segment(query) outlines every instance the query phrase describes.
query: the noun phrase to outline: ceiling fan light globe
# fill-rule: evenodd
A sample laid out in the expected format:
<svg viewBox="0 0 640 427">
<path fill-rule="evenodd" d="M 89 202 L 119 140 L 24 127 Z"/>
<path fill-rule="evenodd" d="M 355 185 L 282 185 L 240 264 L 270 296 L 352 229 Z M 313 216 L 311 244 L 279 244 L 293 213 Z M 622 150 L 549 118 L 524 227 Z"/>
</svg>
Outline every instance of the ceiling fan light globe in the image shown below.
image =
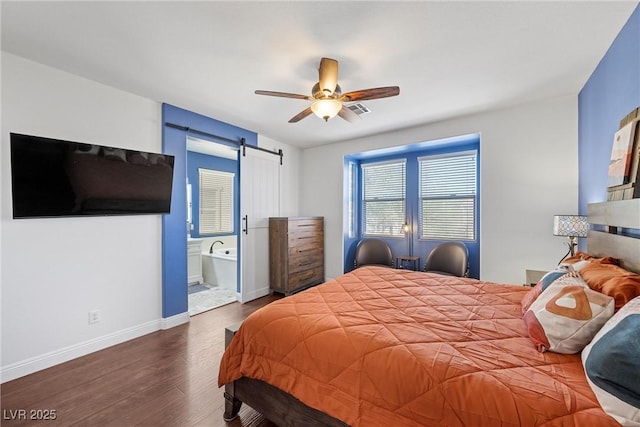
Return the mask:
<svg viewBox="0 0 640 427">
<path fill-rule="evenodd" d="M 342 108 L 342 103 L 335 99 L 322 99 L 316 101 L 311 105 L 311 109 L 314 114 L 319 117 L 327 121 L 331 118 L 335 117 Z"/>
</svg>

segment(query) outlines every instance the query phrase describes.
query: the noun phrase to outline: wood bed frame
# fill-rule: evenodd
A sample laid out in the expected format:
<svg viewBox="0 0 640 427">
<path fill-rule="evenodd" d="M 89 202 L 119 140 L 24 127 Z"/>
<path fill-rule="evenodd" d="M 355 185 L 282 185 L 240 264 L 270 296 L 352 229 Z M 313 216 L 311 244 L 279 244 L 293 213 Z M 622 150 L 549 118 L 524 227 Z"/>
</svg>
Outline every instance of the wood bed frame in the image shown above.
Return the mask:
<svg viewBox="0 0 640 427">
<path fill-rule="evenodd" d="M 626 200 L 588 204 L 588 222 L 594 226 L 594 230 L 589 230 L 587 252 L 595 256 L 610 256 L 620 259 L 621 266 L 628 270 L 640 273 L 640 199 Z M 308 406 L 289 394 L 263 381 L 243 377 L 225 386 L 225 403 L 224 420 L 230 421 L 236 418 L 243 402 L 262 414 L 268 419 L 279 426 L 348 426 L 345 423 L 322 412 Z M 228 346 L 240 325 L 236 324 L 226 328 L 225 345 Z"/>
</svg>

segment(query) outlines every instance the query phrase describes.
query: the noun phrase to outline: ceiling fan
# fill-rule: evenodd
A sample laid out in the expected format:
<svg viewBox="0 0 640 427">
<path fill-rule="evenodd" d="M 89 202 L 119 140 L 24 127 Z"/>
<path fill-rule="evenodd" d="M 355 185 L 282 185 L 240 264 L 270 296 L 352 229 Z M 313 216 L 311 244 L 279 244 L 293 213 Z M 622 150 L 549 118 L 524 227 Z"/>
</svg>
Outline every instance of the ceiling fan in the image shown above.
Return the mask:
<svg viewBox="0 0 640 427">
<path fill-rule="evenodd" d="M 290 119 L 289 123 L 297 122 L 313 113 L 326 121 L 337 115 L 347 121 L 353 123 L 361 118 L 350 109 L 346 107 L 343 103 L 390 97 L 399 95 L 399 86 L 392 86 L 366 89 L 343 93 L 337 83 L 338 77 L 338 61 L 330 58 L 321 58 L 319 69 L 319 81 L 313 87 L 311 96 L 283 92 L 256 90 L 254 94 L 308 100 L 313 102 L 310 106 Z"/>
</svg>

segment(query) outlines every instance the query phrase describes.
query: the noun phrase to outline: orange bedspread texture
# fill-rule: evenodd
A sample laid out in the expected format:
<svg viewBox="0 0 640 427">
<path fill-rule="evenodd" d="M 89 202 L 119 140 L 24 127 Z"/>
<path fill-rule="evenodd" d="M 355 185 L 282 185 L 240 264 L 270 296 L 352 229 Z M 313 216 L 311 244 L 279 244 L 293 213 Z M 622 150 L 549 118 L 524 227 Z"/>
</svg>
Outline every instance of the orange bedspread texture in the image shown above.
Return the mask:
<svg viewBox="0 0 640 427">
<path fill-rule="evenodd" d="M 248 316 L 223 356 L 218 381 L 222 385 L 244 376 L 265 381 L 293 395 L 306 404 L 354 426 L 614 426 L 618 424 L 602 410 L 587 383 L 579 355 L 539 353 L 528 337 L 522 318 L 520 301 L 529 288 L 380 267 L 363 267 L 326 283 L 272 303 Z"/>
</svg>

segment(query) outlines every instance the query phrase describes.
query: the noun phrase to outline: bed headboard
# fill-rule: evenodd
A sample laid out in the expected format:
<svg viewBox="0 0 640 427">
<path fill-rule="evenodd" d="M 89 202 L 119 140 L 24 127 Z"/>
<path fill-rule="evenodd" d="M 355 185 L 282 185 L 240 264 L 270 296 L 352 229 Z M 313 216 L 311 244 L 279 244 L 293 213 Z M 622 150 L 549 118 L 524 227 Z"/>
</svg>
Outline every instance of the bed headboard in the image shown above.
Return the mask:
<svg viewBox="0 0 640 427">
<path fill-rule="evenodd" d="M 587 220 L 593 227 L 588 231 L 587 246 L 587 252 L 595 257 L 610 256 L 620 259 L 620 265 L 628 270 L 640 273 L 640 199 L 632 199 L 588 204 Z"/>
</svg>

